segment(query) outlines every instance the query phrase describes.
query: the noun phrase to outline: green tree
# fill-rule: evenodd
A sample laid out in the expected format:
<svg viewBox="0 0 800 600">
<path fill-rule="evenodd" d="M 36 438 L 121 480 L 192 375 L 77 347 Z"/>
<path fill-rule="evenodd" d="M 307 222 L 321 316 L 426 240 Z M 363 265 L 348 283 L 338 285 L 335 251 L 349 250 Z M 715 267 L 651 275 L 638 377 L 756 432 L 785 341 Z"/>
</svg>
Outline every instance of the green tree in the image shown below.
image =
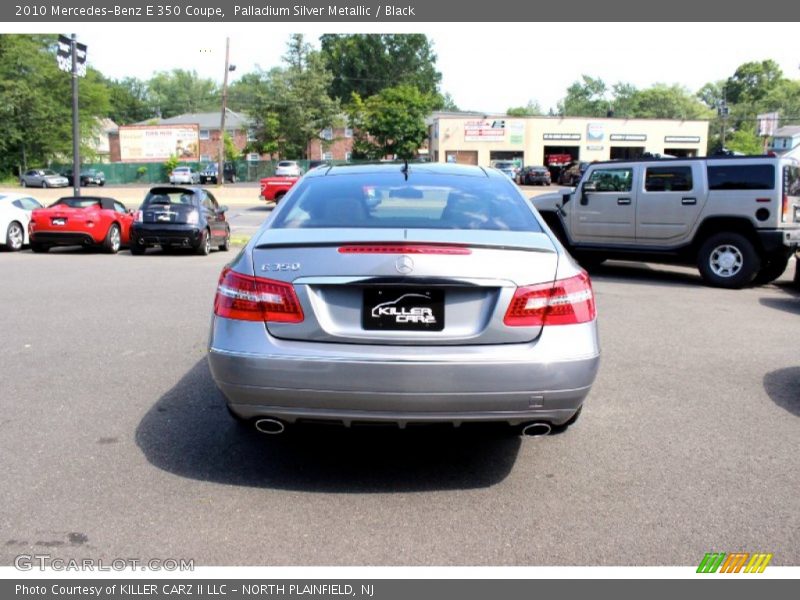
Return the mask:
<svg viewBox="0 0 800 600">
<path fill-rule="evenodd" d="M 630 99 L 630 116 L 634 118 L 653 118 L 686 120 L 708 118 L 714 114 L 694 95 L 683 87 L 677 84 L 670 85 L 662 84 L 655 84 L 649 88 L 635 92 Z"/>
<path fill-rule="evenodd" d="M 173 68 L 172 72 L 157 72 L 148 82 L 149 97 L 153 113 L 165 118 L 176 116 L 181 114 L 217 110 L 220 104 L 220 89 L 213 80 L 200 78 L 196 72 Z"/>
<path fill-rule="evenodd" d="M 726 141 L 726 147 L 728 149 L 746 154 L 763 154 L 764 150 L 763 141 L 752 128 L 740 129 L 734 132 Z"/>
<path fill-rule="evenodd" d="M 727 101 L 734 104 L 754 104 L 764 99 L 784 78 L 782 71 L 777 63 L 772 60 L 766 60 L 759 62 L 748 62 L 739 66 L 733 75 L 727 80 L 725 87 Z"/>
<path fill-rule="evenodd" d="M 0 35 L 0 170 L 5 173 L 47 163 L 56 159 L 67 161 L 72 156 L 71 77 L 57 68 L 55 55 L 56 37 L 51 35 Z M 91 149 L 82 142 L 90 139 L 99 127 L 98 118 L 106 115 L 109 109 L 108 90 L 97 71 L 89 68 L 86 76 L 79 80 L 79 120 L 81 127 L 82 153 L 85 157 Z"/>
<path fill-rule="evenodd" d="M 351 118 L 356 132 L 354 143 L 354 156 L 358 158 L 378 159 L 389 156 L 395 156 L 399 158 L 412 158 L 427 138 L 427 128 L 425 119 L 438 99 L 434 94 L 425 94 L 412 85 L 402 85 L 386 89 L 366 99 L 362 99 L 358 94 L 353 94 Z"/>
<path fill-rule="evenodd" d="M 457 112 L 461 110 L 456 103 L 453 97 L 449 92 L 445 92 L 442 96 L 441 104 L 437 108 L 442 111 Z"/>
<path fill-rule="evenodd" d="M 148 88 L 146 82 L 133 77 L 127 77 L 120 80 L 103 80 L 108 89 L 110 106 L 108 116 L 118 124 L 123 125 L 143 121 L 154 116 L 153 109 L 148 94 Z"/>
<path fill-rule="evenodd" d="M 607 98 L 608 89 L 604 81 L 598 78 L 582 75 L 581 80 L 573 83 L 567 90 L 567 94 L 559 103 L 559 113 L 564 116 L 606 117 L 612 105 Z"/>
<path fill-rule="evenodd" d="M 364 100 L 386 88 L 403 84 L 415 86 L 424 94 L 436 95 L 442 74 L 436 70 L 436 57 L 431 43 L 425 34 L 327 34 L 320 37 L 322 55 L 326 66 L 333 76 L 329 88 L 330 96 L 347 103 L 355 92 Z M 436 107 L 443 107 L 446 101 L 440 96 Z"/>
<path fill-rule="evenodd" d="M 231 135 L 225 132 L 223 136 L 224 157 L 226 161 L 232 161 L 236 160 L 240 157 L 240 153 L 235 144 Z"/>
<path fill-rule="evenodd" d="M 538 102 L 533 100 L 529 100 L 526 106 L 514 107 L 508 108 L 505 113 L 510 116 L 520 117 L 533 116 L 539 116 L 543 114 L 543 112 Z"/>
</svg>

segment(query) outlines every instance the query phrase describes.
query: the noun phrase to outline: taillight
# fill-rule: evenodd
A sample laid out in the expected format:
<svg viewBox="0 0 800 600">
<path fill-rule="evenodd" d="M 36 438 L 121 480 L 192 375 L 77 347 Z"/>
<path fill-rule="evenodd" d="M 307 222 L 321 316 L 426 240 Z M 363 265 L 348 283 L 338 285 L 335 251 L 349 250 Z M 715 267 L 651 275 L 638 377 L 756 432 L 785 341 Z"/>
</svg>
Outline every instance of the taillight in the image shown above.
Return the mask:
<svg viewBox="0 0 800 600">
<path fill-rule="evenodd" d="M 505 316 L 504 323 L 508 326 L 538 326 L 576 324 L 592 321 L 596 316 L 596 310 L 593 292 L 589 277 L 585 272 L 576 276 L 551 283 L 521 287 L 516 290 Z"/>
<path fill-rule="evenodd" d="M 214 304 L 214 314 L 221 317 L 238 320 L 298 323 L 303 321 L 304 315 L 292 285 L 288 283 L 236 273 L 229 268 L 225 268 L 220 277 Z"/>
<path fill-rule="evenodd" d="M 446 245 L 424 244 L 360 244 L 339 247 L 338 252 L 344 254 L 423 254 L 446 255 L 467 255 L 471 254 L 471 249 L 462 246 Z"/>
<path fill-rule="evenodd" d="M 782 200 L 781 222 L 787 222 L 789 214 L 789 196 L 784 193 Z"/>
<path fill-rule="evenodd" d="M 135 214 L 135 220 L 138 222 L 143 222 L 143 212 L 142 210 L 138 210 Z"/>
<path fill-rule="evenodd" d="M 196 210 L 192 210 L 192 211 L 188 213 L 186 222 L 188 223 L 186 224 L 198 224 L 199 222 L 199 212 Z"/>
</svg>

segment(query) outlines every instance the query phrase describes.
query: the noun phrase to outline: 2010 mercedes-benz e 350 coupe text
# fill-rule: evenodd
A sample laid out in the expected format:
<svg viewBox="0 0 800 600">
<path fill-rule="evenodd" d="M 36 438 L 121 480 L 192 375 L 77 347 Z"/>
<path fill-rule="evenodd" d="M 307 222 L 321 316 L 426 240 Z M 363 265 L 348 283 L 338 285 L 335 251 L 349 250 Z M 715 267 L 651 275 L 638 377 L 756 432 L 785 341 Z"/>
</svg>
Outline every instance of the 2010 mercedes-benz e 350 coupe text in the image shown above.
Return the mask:
<svg viewBox="0 0 800 600">
<path fill-rule="evenodd" d="M 521 427 L 532 435 L 574 422 L 595 378 L 599 360 L 595 300 L 589 278 L 569 256 L 510 179 L 496 170 L 454 164 L 383 164 L 313 169 L 291 190 L 238 257 L 223 270 L 216 293 L 209 346 L 210 370 L 234 417 L 253 422 L 262 432 L 279 433 L 286 423 L 309 419 L 337 421 L 343 424 L 389 422 L 404 427 L 407 423 L 498 421 Z"/>
</svg>

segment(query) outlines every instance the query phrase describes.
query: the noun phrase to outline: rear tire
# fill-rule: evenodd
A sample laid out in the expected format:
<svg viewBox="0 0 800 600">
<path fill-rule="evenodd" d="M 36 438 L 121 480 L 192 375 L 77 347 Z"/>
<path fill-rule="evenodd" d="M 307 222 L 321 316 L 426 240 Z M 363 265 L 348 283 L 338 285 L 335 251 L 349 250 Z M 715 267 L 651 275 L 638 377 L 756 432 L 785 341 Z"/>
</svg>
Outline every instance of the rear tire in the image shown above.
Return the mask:
<svg viewBox="0 0 800 600">
<path fill-rule="evenodd" d="M 789 257 L 782 254 L 775 256 L 770 256 L 766 257 L 762 264 L 762 268 L 757 273 L 753 281 L 754 285 L 762 285 L 767 284 L 779 278 L 787 268 Z"/>
<path fill-rule="evenodd" d="M 230 247 L 230 231 L 228 230 L 224 239 L 223 243 L 218 246 L 218 249 L 225 252 L 229 251 Z"/>
<path fill-rule="evenodd" d="M 731 289 L 739 289 L 751 283 L 761 268 L 761 259 L 752 243 L 742 234 L 731 232 L 725 232 L 710 236 L 702 245 L 698 253 L 698 268 L 705 283 L 710 286 Z"/>
<path fill-rule="evenodd" d="M 276 194 L 274 201 L 275 205 L 277 206 L 278 204 L 285 195 L 286 192 L 278 192 L 280 193 Z"/>
<path fill-rule="evenodd" d="M 121 246 L 121 232 L 119 227 L 115 222 L 110 226 L 103 243 L 103 249 L 106 253 L 115 254 L 118 252 Z"/>
<path fill-rule="evenodd" d="M 12 221 L 8 226 L 6 238 L 6 248 L 10 251 L 18 251 L 22 248 L 24 240 L 24 231 L 21 224 L 16 221 Z"/>
<path fill-rule="evenodd" d="M 146 251 L 147 247 L 146 245 L 142 245 L 132 241 L 129 250 L 132 255 L 144 255 Z"/>
<path fill-rule="evenodd" d="M 209 230 L 205 230 L 202 235 L 200 242 L 195 249 L 195 253 L 199 255 L 205 256 L 211 253 L 211 235 Z"/>
<path fill-rule="evenodd" d="M 31 250 L 36 253 L 45 253 L 49 252 L 50 247 L 45 244 L 38 243 L 32 242 L 31 245 Z"/>
</svg>

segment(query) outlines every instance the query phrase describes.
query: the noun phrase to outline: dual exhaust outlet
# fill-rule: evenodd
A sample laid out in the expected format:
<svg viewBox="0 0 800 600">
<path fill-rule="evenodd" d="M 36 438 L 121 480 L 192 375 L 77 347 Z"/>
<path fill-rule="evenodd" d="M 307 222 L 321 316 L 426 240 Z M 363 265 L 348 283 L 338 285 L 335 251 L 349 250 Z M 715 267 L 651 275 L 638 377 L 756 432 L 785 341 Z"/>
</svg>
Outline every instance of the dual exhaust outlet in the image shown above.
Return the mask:
<svg viewBox="0 0 800 600">
<path fill-rule="evenodd" d="M 283 433 L 286 428 L 284 423 L 280 420 L 268 418 L 263 418 L 255 421 L 255 426 L 256 430 L 264 434 L 271 435 L 278 435 Z M 521 432 L 523 436 L 535 437 L 548 435 L 552 429 L 548 423 L 542 422 L 533 422 L 522 426 Z"/>
</svg>

